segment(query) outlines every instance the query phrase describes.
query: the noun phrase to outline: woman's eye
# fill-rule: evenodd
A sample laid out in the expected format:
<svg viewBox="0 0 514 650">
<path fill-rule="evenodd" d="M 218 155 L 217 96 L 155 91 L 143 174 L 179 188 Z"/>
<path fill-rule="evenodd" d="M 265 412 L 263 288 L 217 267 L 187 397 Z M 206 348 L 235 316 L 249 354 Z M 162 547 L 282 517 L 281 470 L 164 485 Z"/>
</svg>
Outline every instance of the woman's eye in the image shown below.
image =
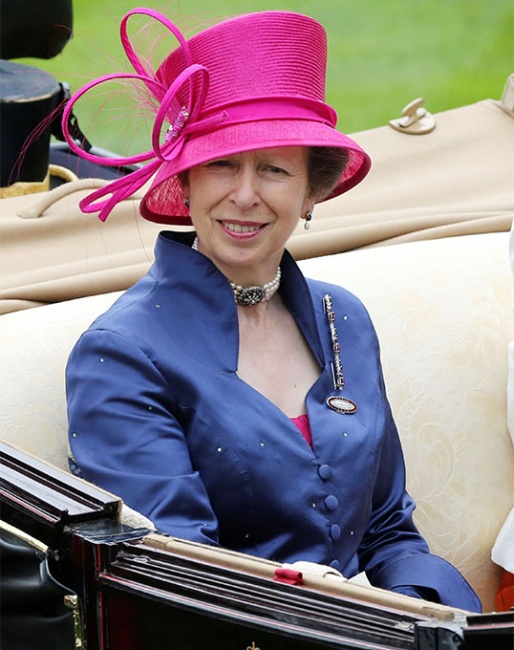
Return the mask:
<svg viewBox="0 0 514 650">
<path fill-rule="evenodd" d="M 207 166 L 210 167 L 216 167 L 221 168 L 228 167 L 232 166 L 229 160 L 221 159 L 209 162 Z"/>
<path fill-rule="evenodd" d="M 276 166 L 270 165 L 266 168 L 270 173 L 275 174 L 286 174 L 286 171 L 282 168 Z"/>
</svg>

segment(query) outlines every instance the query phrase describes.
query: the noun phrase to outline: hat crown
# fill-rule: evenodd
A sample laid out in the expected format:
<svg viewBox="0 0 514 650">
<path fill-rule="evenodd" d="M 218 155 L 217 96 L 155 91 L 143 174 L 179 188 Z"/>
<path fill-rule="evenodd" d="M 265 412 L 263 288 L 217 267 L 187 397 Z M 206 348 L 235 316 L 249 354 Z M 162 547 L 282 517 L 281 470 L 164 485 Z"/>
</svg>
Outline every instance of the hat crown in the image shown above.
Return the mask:
<svg viewBox="0 0 514 650">
<path fill-rule="evenodd" d="M 289 12 L 269 11 L 240 16 L 215 25 L 188 40 L 187 45 L 193 63 L 206 66 L 209 76 L 209 89 L 202 110 L 204 114 L 208 112 L 239 101 L 247 102 L 258 98 L 295 97 L 324 102 L 327 52 L 326 34 L 324 28 L 315 20 L 307 16 Z M 172 52 L 159 68 L 157 76 L 167 88 L 188 65 L 186 54 L 182 45 Z M 187 105 L 188 99 L 187 88 L 181 88 L 176 98 L 180 104 Z"/>
</svg>

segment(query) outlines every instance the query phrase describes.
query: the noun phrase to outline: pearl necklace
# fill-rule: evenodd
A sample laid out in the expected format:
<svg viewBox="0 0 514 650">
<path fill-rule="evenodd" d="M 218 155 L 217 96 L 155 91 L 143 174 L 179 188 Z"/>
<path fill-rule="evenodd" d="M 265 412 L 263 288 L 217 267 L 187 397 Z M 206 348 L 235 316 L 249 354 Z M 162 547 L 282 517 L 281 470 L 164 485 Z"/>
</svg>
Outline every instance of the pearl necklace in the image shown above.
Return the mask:
<svg viewBox="0 0 514 650">
<path fill-rule="evenodd" d="M 276 274 L 273 280 L 261 286 L 244 287 L 233 282 L 230 283 L 234 296 L 236 304 L 243 306 L 252 306 L 261 302 L 270 300 L 279 288 L 281 279 L 281 268 L 278 266 Z M 198 237 L 196 237 L 192 246 L 193 250 L 198 251 Z"/>
</svg>

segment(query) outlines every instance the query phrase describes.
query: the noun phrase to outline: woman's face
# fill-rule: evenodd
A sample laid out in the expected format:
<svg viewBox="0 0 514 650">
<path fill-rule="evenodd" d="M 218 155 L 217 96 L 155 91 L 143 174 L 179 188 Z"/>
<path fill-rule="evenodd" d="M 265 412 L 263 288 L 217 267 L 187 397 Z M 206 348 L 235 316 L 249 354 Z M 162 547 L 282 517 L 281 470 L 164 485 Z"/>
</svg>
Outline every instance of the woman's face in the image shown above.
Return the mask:
<svg viewBox="0 0 514 650">
<path fill-rule="evenodd" d="M 294 231 L 300 217 L 313 208 L 314 200 L 308 194 L 308 149 L 304 147 L 282 147 L 241 153 L 214 160 L 190 169 L 184 187 L 184 193 L 189 198 L 191 218 L 199 238 L 199 250 L 211 259 L 229 279 L 243 284 L 246 278 L 251 284 L 267 282 L 273 277 L 288 239 Z"/>
</svg>

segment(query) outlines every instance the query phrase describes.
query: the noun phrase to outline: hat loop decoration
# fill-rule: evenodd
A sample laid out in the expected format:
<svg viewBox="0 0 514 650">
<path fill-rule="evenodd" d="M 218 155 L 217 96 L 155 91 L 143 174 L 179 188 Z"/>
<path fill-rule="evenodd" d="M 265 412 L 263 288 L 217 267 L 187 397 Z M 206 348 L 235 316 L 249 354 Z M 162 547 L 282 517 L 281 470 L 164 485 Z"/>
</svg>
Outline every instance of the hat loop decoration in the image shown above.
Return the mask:
<svg viewBox="0 0 514 650">
<path fill-rule="evenodd" d="M 330 147 L 347 150 L 348 162 L 330 196 L 320 197 L 319 201 L 336 196 L 350 189 L 365 177 L 371 166 L 370 158 L 356 142 L 336 129 L 337 112 L 325 102 L 325 87 L 327 42 L 325 30 L 316 20 L 302 14 L 284 11 L 268 11 L 245 14 L 214 25 L 186 40 L 177 27 L 163 15 L 151 9 L 139 8 L 127 13 L 120 25 L 121 44 L 135 72 L 105 75 L 79 89 L 68 102 L 63 112 L 63 132 L 72 151 L 89 162 L 109 166 L 137 165 L 137 169 L 101 187 L 80 201 L 80 208 L 87 213 L 97 212 L 103 222 L 117 203 L 133 195 L 151 180 L 138 207 L 142 216 L 157 223 L 192 225 L 180 178 L 182 172 L 213 160 L 243 152 L 275 147 Z M 95 86 L 113 80 L 126 80 L 144 84 L 156 113 L 151 131 L 151 150 L 125 157 L 106 158 L 85 150 L 79 140 L 74 140 L 67 124 L 76 101 Z M 179 46 L 166 57 L 155 71 L 138 57 L 127 33 L 127 21 L 135 14 L 145 15 L 161 23 L 178 41 Z"/>
<path fill-rule="evenodd" d="M 143 167 L 100 188 L 81 201 L 81 209 L 87 213 L 99 212 L 98 218 L 104 222 L 114 206 L 120 201 L 127 199 L 145 184 L 159 168 L 162 162 L 172 160 L 183 145 L 187 134 L 187 124 L 194 124 L 208 91 L 208 71 L 204 66 L 193 64 L 186 40 L 174 24 L 161 14 L 149 9 L 136 9 L 131 11 L 123 18 L 120 28 L 120 38 L 126 54 L 136 73 L 118 73 L 108 74 L 90 82 L 75 93 L 65 106 L 62 119 L 63 132 L 72 151 L 91 162 L 108 166 L 134 165 L 154 159 Z M 152 131 L 152 150 L 131 156 L 110 158 L 102 157 L 86 151 L 73 139 L 68 129 L 69 118 L 76 102 L 91 89 L 99 84 L 113 80 L 130 79 L 142 81 L 151 93 L 160 103 Z M 154 18 L 166 26 L 182 45 L 189 67 L 181 73 L 168 89 L 157 79 L 155 73 L 147 71 L 136 54 L 127 33 L 127 23 L 130 17 L 136 14 L 147 15 Z M 192 82 L 189 91 L 190 102 L 189 107 L 183 106 L 175 117 L 170 117 L 171 108 L 179 89 L 198 74 L 202 75 L 198 90 Z M 164 144 L 160 143 L 160 135 L 166 118 L 170 121 Z M 199 126 L 210 129 L 214 120 L 212 119 L 202 125 L 197 125 L 195 131 L 199 131 Z M 99 201 L 107 195 L 112 195 L 110 199 Z M 216 121 L 220 121 L 224 116 L 219 116 Z"/>
<path fill-rule="evenodd" d="M 205 99 L 208 89 L 208 74 L 205 67 L 195 64 L 180 74 L 165 93 L 155 118 L 152 133 L 152 144 L 155 155 L 162 161 L 168 161 L 174 158 L 173 150 L 182 143 L 187 135 L 187 126 L 189 121 L 193 125 L 197 115 Z M 171 122 L 165 137 L 165 143 L 161 146 L 160 139 L 164 120 L 169 118 L 171 106 L 176 99 L 178 90 L 197 73 L 202 73 L 202 82 L 196 98 L 192 103 L 192 110 L 185 106 L 181 108 L 177 115 Z"/>
<path fill-rule="evenodd" d="M 147 70 L 135 52 L 128 36 L 127 27 L 128 22 L 131 16 L 136 15 L 147 15 L 155 19 L 163 25 L 172 33 L 183 48 L 188 66 L 192 65 L 193 61 L 186 40 L 180 31 L 167 17 L 160 13 L 151 9 L 143 8 L 137 8 L 128 12 L 121 21 L 120 28 L 120 40 L 127 56 L 135 71 L 143 77 L 152 79 L 155 75 L 153 70 Z"/>
</svg>

